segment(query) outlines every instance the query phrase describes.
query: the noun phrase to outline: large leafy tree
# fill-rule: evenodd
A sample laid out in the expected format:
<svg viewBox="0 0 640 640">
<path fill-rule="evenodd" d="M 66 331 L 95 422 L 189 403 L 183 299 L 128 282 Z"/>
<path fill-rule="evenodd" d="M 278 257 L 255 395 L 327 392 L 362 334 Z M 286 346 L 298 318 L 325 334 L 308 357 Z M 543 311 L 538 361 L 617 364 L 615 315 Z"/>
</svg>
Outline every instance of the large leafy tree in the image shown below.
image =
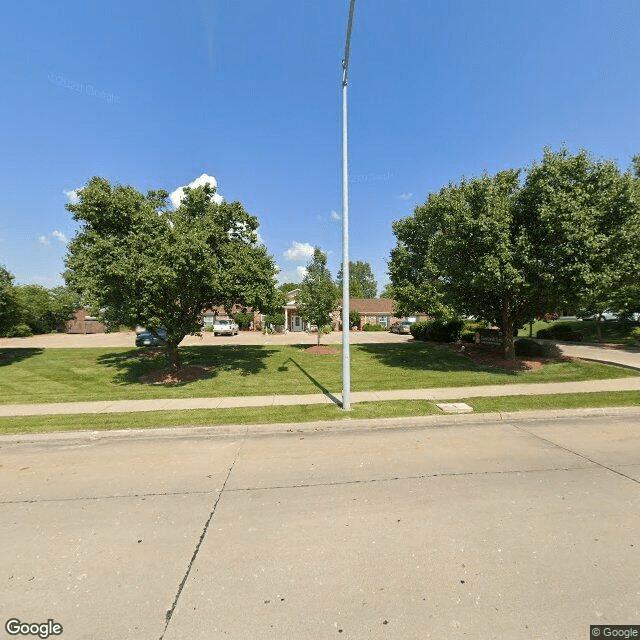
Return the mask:
<svg viewBox="0 0 640 640">
<path fill-rule="evenodd" d="M 395 222 L 393 227 L 398 243 L 392 253 L 389 268 L 395 299 L 401 312 L 406 314 L 412 309 L 421 309 L 436 317 L 446 317 L 458 313 L 472 315 L 498 323 L 503 328 L 505 355 L 513 355 L 513 328 L 526 316 L 527 289 L 520 263 L 522 238 L 513 223 L 513 205 L 519 189 L 518 171 L 504 171 L 493 177 L 485 176 L 450 184 L 436 194 L 430 194 L 425 204 L 417 208 L 414 216 Z"/>
<path fill-rule="evenodd" d="M 331 323 L 331 313 L 335 310 L 339 297 L 338 290 L 333 281 L 327 265 L 326 255 L 316 246 L 312 258 L 306 268 L 306 274 L 300 286 L 301 291 L 296 300 L 299 306 L 301 317 L 309 323 L 317 325 L 318 329 L 318 344 L 320 344 L 320 339 L 323 326 Z"/>
<path fill-rule="evenodd" d="M 594 161 L 584 150 L 575 156 L 563 148 L 559 152 L 545 151 L 543 161 L 528 168 L 524 184 L 520 183 L 518 171 L 512 170 L 450 184 L 436 194 L 430 194 L 425 204 L 417 208 L 414 215 L 394 223 L 397 244 L 392 253 L 389 267 L 395 298 L 401 310 L 420 308 L 436 316 L 467 314 L 495 323 L 502 328 L 505 357 L 512 356 L 515 330 L 543 311 L 566 305 L 578 306 L 600 284 L 610 292 L 612 279 L 605 274 L 621 272 L 614 259 L 615 247 L 637 219 L 637 194 L 630 174 L 621 175 L 614 163 Z M 631 248 L 624 259 L 628 263 L 633 260 Z"/>
<path fill-rule="evenodd" d="M 560 307 L 589 308 L 596 312 L 621 305 L 614 301 L 629 271 L 637 270 L 637 247 L 636 242 L 639 204 L 637 184 L 630 172 L 622 174 L 613 161 L 595 161 L 585 150 L 573 155 L 564 148 L 557 152 L 545 150 L 542 162 L 529 168 L 516 208 L 516 219 L 527 238 L 526 268 L 525 277 L 531 284 L 536 299 L 544 301 L 547 310 Z"/>
<path fill-rule="evenodd" d="M 351 298 L 375 298 L 377 294 L 377 284 L 369 263 L 361 261 L 353 262 L 349 260 L 349 293 Z M 337 278 L 337 285 L 340 291 L 342 291 L 343 281 L 343 270 L 341 266 Z"/>
<path fill-rule="evenodd" d="M 262 309 L 269 307 L 274 298 L 276 267 L 266 248 L 257 242 L 258 220 L 247 213 L 240 202 L 213 202 L 215 188 L 210 185 L 185 190 L 185 196 L 177 210 L 169 208 L 167 191 L 151 191 L 145 196 L 130 186 L 112 185 L 104 178 L 94 177 L 79 193 L 79 203 L 66 205 L 82 227 L 67 249 L 65 280 L 110 325 L 143 325 L 156 334 L 159 327 L 165 327 L 167 356 L 172 367 L 179 367 L 178 345 L 185 336 L 199 331 L 204 308 L 222 305 L 230 312 L 234 304 Z"/>
</svg>

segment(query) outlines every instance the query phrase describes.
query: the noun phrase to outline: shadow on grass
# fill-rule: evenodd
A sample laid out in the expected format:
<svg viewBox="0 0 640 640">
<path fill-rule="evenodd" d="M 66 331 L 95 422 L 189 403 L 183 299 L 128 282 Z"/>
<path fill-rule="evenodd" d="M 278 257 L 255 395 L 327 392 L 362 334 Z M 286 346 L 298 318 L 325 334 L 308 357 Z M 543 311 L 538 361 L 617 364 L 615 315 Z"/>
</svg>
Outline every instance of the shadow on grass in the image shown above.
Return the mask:
<svg viewBox="0 0 640 640">
<path fill-rule="evenodd" d="M 45 350 L 41 348 L 13 348 L 9 349 L 0 349 L 0 366 L 5 366 L 10 365 L 40 354 Z"/>
<path fill-rule="evenodd" d="M 496 373 L 496 369 L 482 366 L 476 363 L 468 357 L 454 352 L 447 346 L 435 345 L 419 341 L 413 341 L 399 344 L 375 343 L 354 345 L 358 350 L 373 357 L 383 365 L 409 371 L 465 372 L 487 372 Z M 516 372 L 500 369 L 500 373 L 516 376 Z"/>
<path fill-rule="evenodd" d="M 192 346 L 178 348 L 182 366 L 200 366 L 210 368 L 207 373 L 195 380 L 169 384 L 160 386 L 180 387 L 216 377 L 222 372 L 236 372 L 243 376 L 248 376 L 259 373 L 267 368 L 266 360 L 275 353 L 262 346 L 227 345 L 223 346 Z M 98 364 L 116 369 L 113 383 L 121 385 L 143 384 L 140 379 L 146 374 L 167 369 L 169 365 L 164 347 L 151 349 L 136 349 L 124 352 L 105 353 L 97 358 Z"/>
<path fill-rule="evenodd" d="M 321 384 L 312 376 L 297 362 L 291 358 L 288 358 L 284 363 L 290 362 L 302 372 L 314 386 L 315 386 L 327 397 L 335 404 L 340 407 L 342 407 L 342 402 L 335 396 L 325 387 Z M 284 366 L 278 370 L 287 370 Z"/>
</svg>

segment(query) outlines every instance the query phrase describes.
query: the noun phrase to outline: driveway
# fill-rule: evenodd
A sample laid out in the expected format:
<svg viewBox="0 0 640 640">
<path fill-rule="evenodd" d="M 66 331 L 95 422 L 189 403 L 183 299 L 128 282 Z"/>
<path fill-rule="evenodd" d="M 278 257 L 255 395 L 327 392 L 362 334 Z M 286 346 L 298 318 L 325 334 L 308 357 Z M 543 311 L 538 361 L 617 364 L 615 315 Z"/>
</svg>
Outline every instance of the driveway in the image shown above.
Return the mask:
<svg viewBox="0 0 640 640">
<path fill-rule="evenodd" d="M 82 334 L 67 334 L 61 333 L 40 335 L 24 338 L 0 338 L 0 348 L 71 348 L 94 347 L 135 347 L 135 332 L 116 332 L 114 333 Z M 186 336 L 180 346 L 206 345 L 244 344 L 248 345 L 265 344 L 317 344 L 317 333 L 293 332 L 285 334 L 277 334 L 265 335 L 260 332 L 244 331 L 235 336 L 215 336 L 210 332 L 203 332 L 200 337 Z M 393 334 L 387 331 L 380 332 L 350 332 L 350 343 L 395 343 L 413 340 L 412 336 Z M 342 331 L 321 336 L 321 344 L 338 344 L 342 342 Z"/>
<path fill-rule="evenodd" d="M 205 429 L 155 433 L 0 437 L 0 546 L 0 599 L 4 624 L 10 617 L 32 623 L 51 620 L 63 626 L 62 638 L 156 640 L 284 640 L 366 639 L 395 640 L 500 639 L 585 640 L 591 624 L 640 624 L 638 577 L 640 573 L 640 439 L 637 417 L 612 417 L 504 421 L 428 427 L 368 429 L 215 437 Z"/>
</svg>

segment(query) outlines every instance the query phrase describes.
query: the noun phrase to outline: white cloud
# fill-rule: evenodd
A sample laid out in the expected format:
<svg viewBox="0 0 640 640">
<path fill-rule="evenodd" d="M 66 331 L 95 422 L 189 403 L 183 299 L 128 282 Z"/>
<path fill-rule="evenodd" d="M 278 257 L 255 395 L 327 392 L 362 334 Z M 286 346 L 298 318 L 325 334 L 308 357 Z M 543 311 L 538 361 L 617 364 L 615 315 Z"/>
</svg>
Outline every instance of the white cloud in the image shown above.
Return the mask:
<svg viewBox="0 0 640 640">
<path fill-rule="evenodd" d="M 78 189 L 74 189 L 72 190 L 64 190 L 63 192 L 68 199 L 71 204 L 79 204 Z"/>
<path fill-rule="evenodd" d="M 177 208 L 184 197 L 184 191 L 185 187 L 194 188 L 208 184 L 209 184 L 213 187 L 217 188 L 217 182 L 216 178 L 203 173 L 202 175 L 187 185 L 178 188 L 169 195 L 170 199 L 174 207 Z M 219 193 L 215 193 L 210 200 L 220 205 L 224 198 Z"/>
<path fill-rule="evenodd" d="M 413 193 L 403 193 L 398 197 L 401 199 L 406 200 L 410 199 L 413 195 Z"/>
<path fill-rule="evenodd" d="M 342 219 L 342 216 L 334 210 L 332 210 L 330 216 L 331 214 L 331 219 L 335 221 L 338 221 Z"/>
<path fill-rule="evenodd" d="M 62 243 L 65 244 L 67 243 L 67 239 L 65 235 L 61 232 L 57 230 L 53 230 L 52 237 L 56 238 L 58 240 Z"/>
<path fill-rule="evenodd" d="M 297 261 L 304 260 L 313 256 L 314 251 L 314 247 L 308 243 L 301 243 L 293 240 L 291 247 L 283 253 L 284 258 L 289 261 Z"/>
<path fill-rule="evenodd" d="M 284 270 L 278 267 L 277 279 L 279 284 L 286 283 L 300 283 L 306 273 L 306 268 L 302 266 L 299 266 L 294 269 Z"/>
<path fill-rule="evenodd" d="M 49 239 L 44 235 L 40 235 L 38 239 L 39 243 L 44 246 L 48 246 L 50 243 Z"/>
</svg>

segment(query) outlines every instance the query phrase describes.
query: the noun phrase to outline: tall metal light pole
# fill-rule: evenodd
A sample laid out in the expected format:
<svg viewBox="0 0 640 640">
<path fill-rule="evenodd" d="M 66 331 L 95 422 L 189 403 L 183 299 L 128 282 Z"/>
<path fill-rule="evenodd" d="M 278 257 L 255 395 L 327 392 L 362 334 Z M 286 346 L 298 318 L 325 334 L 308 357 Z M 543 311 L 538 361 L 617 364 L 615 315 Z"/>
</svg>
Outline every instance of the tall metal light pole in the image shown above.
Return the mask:
<svg viewBox="0 0 640 640">
<path fill-rule="evenodd" d="M 350 4 L 344 56 L 342 62 L 342 179 L 342 230 L 343 234 L 342 293 L 342 360 L 343 370 L 342 409 L 346 411 L 350 410 L 350 326 L 349 315 L 350 311 L 349 298 L 349 243 L 348 210 L 349 201 L 348 194 L 348 147 L 347 124 L 347 84 L 351 34 L 356 0 L 350 0 Z"/>
</svg>

